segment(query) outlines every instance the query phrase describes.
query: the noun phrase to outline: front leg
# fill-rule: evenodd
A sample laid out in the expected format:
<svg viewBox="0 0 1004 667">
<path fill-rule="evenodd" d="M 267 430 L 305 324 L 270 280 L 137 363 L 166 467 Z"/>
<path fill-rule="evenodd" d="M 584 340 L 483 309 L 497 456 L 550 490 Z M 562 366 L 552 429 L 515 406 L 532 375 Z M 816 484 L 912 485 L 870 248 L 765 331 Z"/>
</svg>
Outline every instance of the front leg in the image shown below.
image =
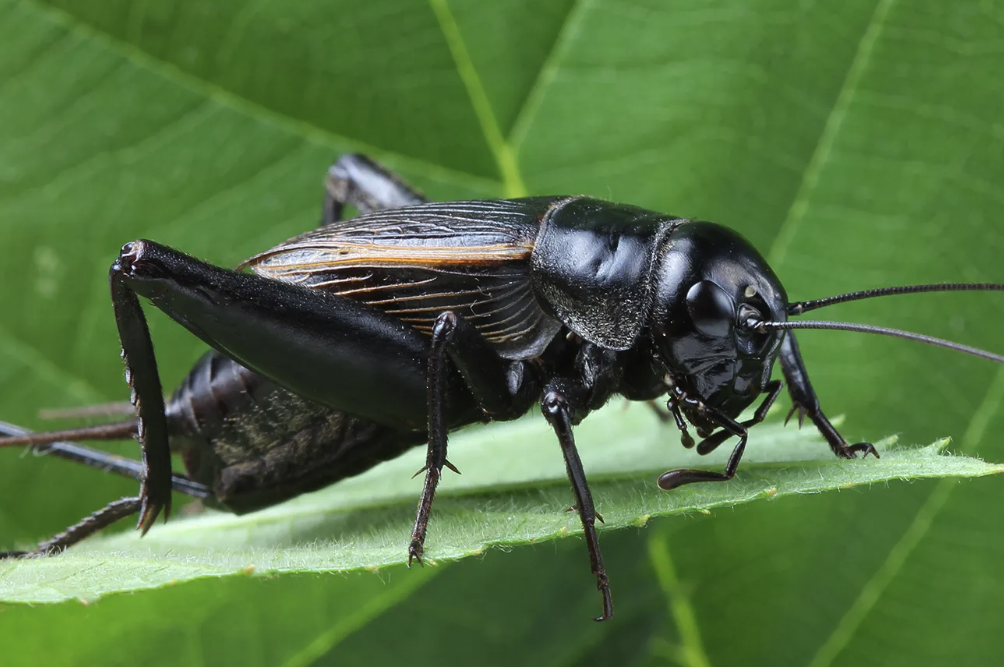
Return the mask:
<svg viewBox="0 0 1004 667">
<path fill-rule="evenodd" d="M 749 429 L 753 426 L 763 422 L 770 409 L 776 401 L 783 388 L 783 382 L 779 380 L 774 380 L 767 383 L 762 391 L 766 396 L 751 418 L 739 423 L 744 428 Z M 705 455 L 713 451 L 733 434 L 723 429 L 706 438 L 698 444 L 697 451 L 699 455 Z"/>
<path fill-rule="evenodd" d="M 763 391 L 768 394 L 755 412 L 752 418 L 740 423 L 716 409 L 704 404 L 697 399 L 681 397 L 676 400 L 690 403 L 696 409 L 702 411 L 722 429 L 718 432 L 710 436 L 697 445 L 698 454 L 704 455 L 711 452 L 731 436 L 739 437 L 739 442 L 734 449 L 722 473 L 704 470 L 684 469 L 669 471 L 660 476 L 658 484 L 663 490 L 670 490 L 686 484 L 699 482 L 726 481 L 734 477 L 746 446 L 748 438 L 748 429 L 754 425 L 762 422 L 770 408 L 779 395 L 783 385 L 781 381 L 775 380 L 766 384 Z"/>
<path fill-rule="evenodd" d="M 818 398 L 810 382 L 794 333 L 787 331 L 783 340 L 780 352 L 782 371 L 788 383 L 790 395 L 793 401 L 792 414 L 797 411 L 800 427 L 805 416 L 809 417 L 826 440 L 834 454 L 842 458 L 856 458 L 857 452 L 863 452 L 864 456 L 871 454 L 878 458 L 879 454 L 872 444 L 865 442 L 849 445 L 827 418 L 821 410 Z"/>
</svg>

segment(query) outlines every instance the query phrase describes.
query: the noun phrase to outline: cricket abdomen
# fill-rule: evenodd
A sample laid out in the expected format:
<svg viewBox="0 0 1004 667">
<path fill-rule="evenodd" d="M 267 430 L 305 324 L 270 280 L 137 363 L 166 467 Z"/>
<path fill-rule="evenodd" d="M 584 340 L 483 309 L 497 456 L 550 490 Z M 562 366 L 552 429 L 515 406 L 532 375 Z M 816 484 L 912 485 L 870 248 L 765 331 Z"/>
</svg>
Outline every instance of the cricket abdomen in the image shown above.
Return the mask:
<svg viewBox="0 0 1004 667">
<path fill-rule="evenodd" d="M 219 353 L 212 351 L 201 357 L 166 405 L 173 450 L 181 456 L 189 476 L 215 490 L 215 504 L 238 513 L 251 512 L 361 473 L 380 462 L 390 459 L 425 440 L 425 432 L 395 430 L 302 398 Z"/>
</svg>

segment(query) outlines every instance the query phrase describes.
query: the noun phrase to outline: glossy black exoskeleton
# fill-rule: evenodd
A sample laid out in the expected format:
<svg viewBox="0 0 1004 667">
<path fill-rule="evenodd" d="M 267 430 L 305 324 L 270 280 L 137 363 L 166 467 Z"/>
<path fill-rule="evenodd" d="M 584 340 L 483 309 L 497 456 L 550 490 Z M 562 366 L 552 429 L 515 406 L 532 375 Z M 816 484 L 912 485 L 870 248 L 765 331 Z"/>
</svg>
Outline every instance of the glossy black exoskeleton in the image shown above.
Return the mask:
<svg viewBox="0 0 1004 667">
<path fill-rule="evenodd" d="M 447 460 L 447 432 L 473 422 L 514 419 L 539 404 L 562 449 L 603 604 L 602 620 L 613 614 L 609 586 L 595 531 L 596 513 L 571 428 L 615 394 L 646 402 L 668 394 L 667 407 L 687 447 L 695 446 L 688 421 L 702 439 L 697 452 L 707 454 L 732 437 L 739 439 L 723 471 L 673 470 L 658 478 L 664 490 L 695 482 L 731 480 L 743 454 L 750 427 L 761 421 L 783 388 L 770 374 L 778 358 L 797 413 L 812 420 L 838 457 L 877 453 L 870 443 L 847 444 L 821 410 L 790 328 L 846 328 L 917 339 L 1004 362 L 1003 357 L 910 333 L 850 324 L 788 321 L 788 317 L 832 303 L 905 292 L 1003 288 L 999 285 L 947 284 L 882 289 L 793 304 L 767 263 L 744 238 L 724 227 L 585 197 L 558 196 L 503 200 L 431 203 L 365 157 L 345 156 L 328 171 L 323 225 L 244 262 L 247 273 L 219 268 L 148 240 L 126 243 L 110 271 L 111 292 L 137 417 L 117 424 L 29 435 L 8 424 L 0 446 L 27 442 L 41 451 L 140 479 L 140 494 L 114 502 L 30 553 L 56 553 L 125 515 L 140 513 L 139 527 L 146 532 L 161 511 L 169 513 L 172 488 L 236 512 L 258 509 L 358 473 L 421 442 L 429 442 L 424 482 L 408 557 L 421 561 L 433 496 Z M 213 347 L 165 405 L 150 337 L 138 297 L 144 297 Z M 137 435 L 143 450 L 143 463 L 125 462 L 68 441 Z M 181 453 L 188 475 L 171 474 L 170 452 Z M 355 205 L 363 215 L 342 221 L 343 206 Z M 738 417 L 763 396 L 751 418 L 738 422 Z"/>
</svg>

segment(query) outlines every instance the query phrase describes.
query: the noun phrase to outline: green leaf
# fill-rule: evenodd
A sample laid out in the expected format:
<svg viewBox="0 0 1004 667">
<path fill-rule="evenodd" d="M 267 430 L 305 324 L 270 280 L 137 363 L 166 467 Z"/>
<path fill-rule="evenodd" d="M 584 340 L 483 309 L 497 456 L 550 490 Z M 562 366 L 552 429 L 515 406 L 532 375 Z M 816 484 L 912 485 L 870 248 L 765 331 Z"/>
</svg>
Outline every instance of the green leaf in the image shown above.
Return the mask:
<svg viewBox="0 0 1004 667">
<path fill-rule="evenodd" d="M 131 591 L 223 574 L 371 570 L 406 562 L 406 546 L 422 479 L 408 479 L 425 461 L 420 447 L 365 474 L 270 509 L 238 517 L 216 512 L 171 523 L 140 540 L 134 533 L 93 539 L 59 557 L 0 562 L 0 601 L 38 603 L 77 599 L 92 600 L 109 593 Z M 943 455 L 947 440 L 917 450 L 882 444 L 882 460 L 851 462 L 834 460 L 819 435 L 782 430 L 780 424 L 762 426 L 742 475 L 730 483 L 686 488 L 672 494 L 656 490 L 653 474 L 638 476 L 637 471 L 659 472 L 666 467 L 723 466 L 728 452 L 721 450 L 703 458 L 690 451 L 667 457 L 666 432 L 653 413 L 626 419 L 625 405 L 605 409 L 579 428 L 578 448 L 587 463 L 597 508 L 603 515 L 605 529 L 644 525 L 655 516 L 700 512 L 754 500 L 843 489 L 890 480 L 935 477 L 974 477 L 1003 472 L 1004 468 L 971 458 Z M 576 513 L 560 511 L 570 500 L 563 466 L 548 425 L 540 418 L 465 432 L 451 442 L 451 460 L 471 473 L 444 481 L 438 494 L 426 558 L 430 563 L 481 554 L 490 546 L 510 547 L 582 532 Z"/>
<path fill-rule="evenodd" d="M 528 193 L 585 193 L 724 223 L 739 230 L 764 252 L 794 299 L 909 282 L 1001 280 L 1004 74 L 1004 5 L 998 0 L 976 3 L 907 3 L 884 0 L 802 4 L 781 0 L 646 1 L 312 0 L 224 2 L 109 0 L 0 0 L 0 417 L 37 428 L 36 409 L 122 399 L 124 393 L 104 275 L 122 242 L 148 236 L 225 266 L 316 224 L 320 176 L 338 151 L 371 152 L 437 199 Z M 682 664 L 993 664 L 1004 646 L 997 626 L 1004 610 L 1002 487 L 999 478 L 879 485 L 660 520 L 642 530 L 607 531 L 601 536 L 618 608 L 613 624 L 585 624 L 598 605 L 578 539 L 447 563 L 451 519 L 473 502 L 497 517 L 502 502 L 526 503 L 556 531 L 576 523 L 556 510 L 568 497 L 553 439 L 526 440 L 549 477 L 491 477 L 514 460 L 495 439 L 520 423 L 469 434 L 472 454 L 483 437 L 487 463 L 458 462 L 464 474 L 437 506 L 429 547 L 441 549 L 439 567 L 344 575 L 210 578 L 81 605 L 6 606 L 0 628 L 5 664 L 363 664 L 407 663 Z M 900 341 L 833 332 L 806 332 L 799 340 L 825 409 L 850 415 L 841 430 L 853 441 L 899 432 L 904 443 L 924 443 L 952 434 L 960 452 L 1004 461 L 1004 375 L 984 362 Z M 0 543 L 5 549 L 50 535 L 136 485 L 57 461 L 0 450 Z M 1004 305 L 1000 295 L 963 294 L 878 300 L 835 308 L 832 317 L 911 329 L 999 351 Z M 700 498 L 652 489 L 652 475 L 681 461 L 677 446 L 661 445 L 657 460 L 634 468 L 627 444 L 609 436 L 585 457 L 605 506 L 609 489 L 636 489 L 637 516 L 671 501 L 700 507 Z M 878 471 L 893 460 L 757 465 L 778 454 L 760 430 L 736 484 L 692 492 L 761 491 L 821 471 Z M 398 495 L 349 514 L 400 547 L 415 491 L 400 480 L 404 460 L 386 467 Z M 178 382 L 198 354 L 200 345 L 162 317 L 152 324 L 166 386 Z M 142 543 L 117 535 L 67 554 L 67 563 L 115 548 L 156 550 L 191 526 L 230 519 L 207 516 L 157 527 Z M 0 587 L 17 585 L 38 599 L 67 594 L 41 571 L 65 561 L 47 560 L 4 567 Z M 642 408 L 588 420 L 603 421 L 663 434 Z M 258 531 L 225 547 L 238 570 Z M 330 514 L 320 519 L 309 539 L 336 540 Z M 325 552 L 288 533 L 286 545 L 316 557 Z M 487 496 L 470 495 L 460 484 L 483 474 Z M 333 502 L 348 484 L 296 502 Z M 487 533 L 468 535 L 469 551 L 493 540 Z M 827 448 L 812 442 L 797 451 L 825 458 Z M 112 583 L 132 589 L 125 570 L 116 568 Z M 156 561 L 184 565 L 188 556 Z"/>
</svg>

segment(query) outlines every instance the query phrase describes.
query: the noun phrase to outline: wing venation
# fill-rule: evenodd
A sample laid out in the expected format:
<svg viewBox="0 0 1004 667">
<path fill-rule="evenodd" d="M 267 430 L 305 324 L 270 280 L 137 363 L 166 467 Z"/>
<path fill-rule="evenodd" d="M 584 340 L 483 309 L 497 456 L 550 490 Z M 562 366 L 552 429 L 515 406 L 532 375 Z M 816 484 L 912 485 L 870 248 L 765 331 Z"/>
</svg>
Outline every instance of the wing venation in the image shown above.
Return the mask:
<svg viewBox="0 0 1004 667">
<path fill-rule="evenodd" d="M 242 265 L 261 275 L 365 302 L 392 314 L 421 331 L 430 333 L 437 316 L 450 309 L 469 321 L 505 358 L 526 358 L 539 355 L 562 325 L 541 310 L 529 284 L 530 259 L 541 217 L 555 199 L 539 198 L 530 200 L 457 202 L 418 205 L 376 212 L 312 230 L 252 258 Z"/>
</svg>

